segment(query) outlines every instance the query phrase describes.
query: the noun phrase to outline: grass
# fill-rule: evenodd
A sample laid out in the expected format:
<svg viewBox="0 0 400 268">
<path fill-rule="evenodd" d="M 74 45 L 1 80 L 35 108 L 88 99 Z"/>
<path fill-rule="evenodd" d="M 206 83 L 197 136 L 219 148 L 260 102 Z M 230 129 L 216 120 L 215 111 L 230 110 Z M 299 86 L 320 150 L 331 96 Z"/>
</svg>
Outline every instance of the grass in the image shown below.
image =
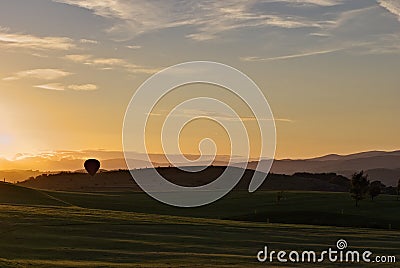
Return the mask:
<svg viewBox="0 0 400 268">
<path fill-rule="evenodd" d="M 320 193 L 285 193 L 286 198 L 279 205 L 274 202 L 275 193 L 263 192 L 253 194 L 243 193 L 234 193 L 212 205 L 195 209 L 179 209 L 163 205 L 141 193 L 113 193 L 101 194 L 56 192 L 42 191 L 18 187 L 11 185 L 0 185 L 0 267 L 259 267 L 265 267 L 270 265 L 257 263 L 256 253 L 266 245 L 275 250 L 311 250 L 320 251 L 334 246 L 338 239 L 346 239 L 350 249 L 369 250 L 380 255 L 396 255 L 399 260 L 400 234 L 399 230 L 357 228 L 295 224 L 271 223 L 274 221 L 311 220 L 327 210 L 340 215 L 343 208 L 345 215 L 352 215 L 355 219 L 359 216 L 366 216 L 377 221 L 395 221 L 399 216 L 399 204 L 395 201 L 395 197 L 381 196 L 374 202 L 365 200 L 359 209 L 355 208 L 353 202 L 344 195 Z M 319 265 L 311 264 L 281 264 L 275 261 L 272 266 L 287 267 L 337 267 L 346 265 L 325 263 Z M 385 264 L 384 267 L 398 267 L 394 264 Z M 382 267 L 377 264 L 371 264 L 366 267 Z M 229 220 L 237 217 L 246 221 Z M 271 218 L 268 224 L 266 217 Z"/>
<path fill-rule="evenodd" d="M 284 199 L 277 205 L 276 200 L 276 192 L 259 191 L 254 193 L 242 192 L 233 192 L 222 199 L 210 205 L 197 208 L 186 209 L 167 206 L 156 201 L 143 193 L 133 192 L 93 194 L 83 193 L 47 192 L 51 196 L 80 207 L 112 210 L 141 212 L 146 213 L 150 211 L 156 214 L 172 215 L 207 218 L 228 219 L 263 222 L 326 225 L 356 227 L 381 228 L 386 229 L 390 227 L 394 229 L 400 229 L 400 201 L 396 201 L 396 196 L 382 195 L 372 201 L 368 199 L 362 201 L 359 208 L 356 208 L 354 202 L 348 193 L 310 192 L 288 192 L 284 194 Z"/>
</svg>

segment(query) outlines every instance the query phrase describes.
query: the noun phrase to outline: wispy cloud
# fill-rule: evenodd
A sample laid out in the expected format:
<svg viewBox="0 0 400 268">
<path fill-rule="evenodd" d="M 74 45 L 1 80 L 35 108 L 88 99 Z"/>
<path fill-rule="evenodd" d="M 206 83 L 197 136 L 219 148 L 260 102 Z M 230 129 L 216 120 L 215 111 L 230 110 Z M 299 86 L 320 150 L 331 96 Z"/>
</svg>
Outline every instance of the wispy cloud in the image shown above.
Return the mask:
<svg viewBox="0 0 400 268">
<path fill-rule="evenodd" d="M 87 44 L 98 44 L 98 41 L 89 39 L 80 39 L 80 41 L 79 39 L 80 43 Z"/>
<path fill-rule="evenodd" d="M 91 91 L 96 90 L 99 88 L 94 84 L 79 84 L 75 85 L 70 85 L 69 84 L 68 89 L 71 89 L 77 91 Z"/>
<path fill-rule="evenodd" d="M 292 123 L 293 120 L 285 118 L 257 118 L 253 116 L 245 116 L 235 117 L 231 115 L 213 111 L 208 111 L 197 109 L 187 109 L 179 112 L 174 113 L 173 116 L 176 117 L 190 118 L 201 117 L 213 119 L 217 119 L 223 121 L 238 122 L 243 121 L 241 122 L 252 121 L 271 121 Z M 160 116 L 164 117 L 168 115 L 169 111 L 163 110 L 164 111 L 154 112 L 154 111 L 149 114 L 151 116 Z"/>
<path fill-rule="evenodd" d="M 309 34 L 310 36 L 325 37 L 330 37 L 331 35 L 327 33 L 322 33 L 314 32 Z"/>
<path fill-rule="evenodd" d="M 67 55 L 63 58 L 76 62 L 84 62 L 90 58 L 92 57 L 92 55 L 82 54 L 69 54 L 71 55 Z"/>
<path fill-rule="evenodd" d="M 379 36 L 378 36 L 361 50 L 356 51 L 356 53 L 361 54 L 373 54 L 377 55 L 384 54 L 400 54 L 400 33 L 394 33 L 392 34 L 383 34 Z"/>
<path fill-rule="evenodd" d="M 21 71 L 16 73 L 12 76 L 4 78 L 2 79 L 5 81 L 9 81 L 18 80 L 24 78 L 32 78 L 46 80 L 52 80 L 64 77 L 70 75 L 71 75 L 71 73 L 60 69 L 31 69 L 33 70 L 29 70 Z"/>
<path fill-rule="evenodd" d="M 60 83 L 48 83 L 50 84 L 37 85 L 33 87 L 49 90 L 60 91 L 64 91 L 70 89 L 70 90 L 79 91 L 90 91 L 97 90 L 98 87 L 96 85 L 92 84 L 80 84 L 64 85 Z"/>
<path fill-rule="evenodd" d="M 388 27 L 387 30 L 381 27 L 374 29 L 371 25 L 381 22 L 383 18 L 386 14 L 379 8 L 378 4 L 364 2 L 365 4 L 361 6 L 345 9 L 335 13 L 334 18 L 332 18 L 330 24 L 316 31 L 311 31 L 307 34 L 312 43 L 307 40 L 299 39 L 305 43 L 300 42 L 298 47 L 289 47 L 290 52 L 285 52 L 284 49 L 275 52 L 267 51 L 266 53 L 270 54 L 268 57 L 264 55 L 245 55 L 239 59 L 247 62 L 264 62 L 288 60 L 330 54 L 341 51 L 346 51 L 347 53 L 360 54 L 400 54 L 399 44 L 400 36 L 399 32 L 392 28 Z"/>
<path fill-rule="evenodd" d="M 113 25 L 108 31 L 111 32 L 122 32 L 140 34 L 146 32 L 169 28 L 184 26 L 190 26 L 195 28 L 186 37 L 196 40 L 205 40 L 212 39 L 224 32 L 234 29 L 252 27 L 264 27 L 269 26 L 285 28 L 322 27 L 325 22 L 321 21 L 312 20 L 306 17 L 287 15 L 266 10 L 259 10 L 253 6 L 261 2 L 256 0 L 242 1 L 238 0 L 218 1 L 207 1 L 209 0 L 197 1 L 193 0 L 187 1 L 175 1 L 139 0 L 133 1 L 111 0 L 107 1 L 85 0 L 54 0 L 52 1 L 81 7 L 89 10 L 99 16 L 103 17 L 112 21 Z M 310 4 L 324 6 L 331 6 L 341 2 L 337 0 L 299 0 L 294 3 L 301 4 Z M 276 0 L 268 2 L 281 2 L 293 4 L 293 1 Z"/>
<path fill-rule="evenodd" d="M 397 18 L 400 22 L 400 1 L 396 0 L 378 0 L 379 5 L 383 7 L 388 10 L 388 11 L 396 16 L 397 16 Z"/>
<path fill-rule="evenodd" d="M 12 33 L 8 30 L 0 27 L 0 47 L 7 48 L 23 48 L 37 50 L 53 49 L 56 50 L 66 50 L 70 49 L 75 48 L 75 46 L 72 39 L 65 37 L 41 37 L 27 34 L 17 33 Z"/>
<path fill-rule="evenodd" d="M 59 83 L 51 83 L 47 84 L 39 85 L 34 86 L 34 87 L 42 89 L 58 91 L 63 91 L 65 90 L 65 86 Z"/>
<path fill-rule="evenodd" d="M 143 73 L 150 74 L 154 73 L 158 71 L 158 69 L 146 67 L 134 64 L 129 62 L 124 59 L 118 58 L 106 58 L 96 57 L 92 55 L 82 54 L 72 54 L 67 56 L 66 54 L 65 59 L 79 63 L 85 64 L 86 65 L 90 65 L 100 69 L 104 69 L 111 70 L 109 69 L 119 68 L 131 73 Z"/>
<path fill-rule="evenodd" d="M 337 49 L 332 49 L 316 51 L 288 55 L 272 57 L 265 58 L 257 57 L 251 57 L 253 56 L 247 57 L 242 57 L 241 60 L 244 61 L 254 62 L 267 61 L 286 60 L 291 59 L 305 57 L 317 55 L 333 53 L 342 50 L 344 50 L 344 48 L 335 48 Z"/>
<path fill-rule="evenodd" d="M 343 0 L 271 0 L 268 2 L 287 2 L 292 4 L 305 5 L 312 5 L 325 7 L 334 6 L 343 3 Z"/>
<path fill-rule="evenodd" d="M 129 45 L 127 46 L 126 47 L 126 48 L 133 49 L 139 49 L 142 47 L 138 45 Z"/>
</svg>

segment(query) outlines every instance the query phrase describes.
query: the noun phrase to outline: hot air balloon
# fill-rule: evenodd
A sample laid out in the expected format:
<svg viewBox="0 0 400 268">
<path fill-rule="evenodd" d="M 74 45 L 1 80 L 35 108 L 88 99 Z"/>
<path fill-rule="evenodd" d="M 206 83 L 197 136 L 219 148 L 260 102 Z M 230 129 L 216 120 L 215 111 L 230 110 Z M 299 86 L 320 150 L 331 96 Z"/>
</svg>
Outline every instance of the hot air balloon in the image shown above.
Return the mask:
<svg viewBox="0 0 400 268">
<path fill-rule="evenodd" d="M 100 162 L 96 159 L 89 159 L 85 161 L 84 166 L 87 172 L 92 176 L 94 176 L 96 174 L 100 167 Z"/>
</svg>

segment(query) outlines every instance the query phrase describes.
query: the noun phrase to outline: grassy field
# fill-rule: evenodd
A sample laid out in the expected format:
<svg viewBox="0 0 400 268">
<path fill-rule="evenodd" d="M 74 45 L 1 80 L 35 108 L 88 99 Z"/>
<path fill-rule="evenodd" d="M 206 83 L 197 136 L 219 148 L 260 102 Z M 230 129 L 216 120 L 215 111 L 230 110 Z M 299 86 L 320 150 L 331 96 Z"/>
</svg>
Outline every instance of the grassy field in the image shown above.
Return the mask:
<svg viewBox="0 0 400 268">
<path fill-rule="evenodd" d="M 77 193 L 51 192 L 41 191 L 55 198 L 76 206 L 87 208 L 112 210 L 170 215 L 195 217 L 263 222 L 325 225 L 376 228 L 388 229 L 389 227 L 400 230 L 400 201 L 396 201 L 396 196 L 382 195 L 373 201 L 367 199 L 360 202 L 360 207 L 356 208 L 354 202 L 348 193 L 310 192 L 290 192 L 284 193 L 284 198 L 278 205 L 276 201 L 277 192 L 260 191 L 255 193 L 241 192 L 232 192 L 220 200 L 210 205 L 192 209 L 170 207 L 156 201 L 144 193 L 132 192 L 110 193 Z"/>
<path fill-rule="evenodd" d="M 400 232 L 393 229 L 398 227 L 400 204 L 392 196 L 381 196 L 374 202 L 365 200 L 361 204 L 361 208 L 355 208 L 351 199 L 346 194 L 324 193 L 285 193 L 285 199 L 279 204 L 275 203 L 276 192 L 261 192 L 253 194 L 243 193 L 234 193 L 210 206 L 193 209 L 183 209 L 173 208 L 160 204 L 141 193 L 75 193 L 40 191 L 0 183 L 0 267 L 267 267 L 335 267 L 344 265 L 339 263 L 303 264 L 261 264 L 256 261 L 256 253 L 266 245 L 275 250 L 310 250 L 321 251 L 334 246 L 338 239 L 346 239 L 351 250 L 370 250 L 378 255 L 396 255 L 399 261 Z M 304 221 L 314 224 L 321 224 L 312 220 L 327 218 L 327 214 L 331 215 L 332 224 L 340 225 L 340 220 L 334 220 L 335 216 L 341 215 L 352 220 L 344 224 L 357 226 L 360 222 L 371 221 L 376 223 L 380 229 L 310 225 L 298 224 Z M 364 267 L 397 267 L 396 264 L 382 264 L 373 263 Z M 385 228 L 390 221 L 392 229 Z M 362 267 L 361 263 L 350 267 Z"/>
</svg>

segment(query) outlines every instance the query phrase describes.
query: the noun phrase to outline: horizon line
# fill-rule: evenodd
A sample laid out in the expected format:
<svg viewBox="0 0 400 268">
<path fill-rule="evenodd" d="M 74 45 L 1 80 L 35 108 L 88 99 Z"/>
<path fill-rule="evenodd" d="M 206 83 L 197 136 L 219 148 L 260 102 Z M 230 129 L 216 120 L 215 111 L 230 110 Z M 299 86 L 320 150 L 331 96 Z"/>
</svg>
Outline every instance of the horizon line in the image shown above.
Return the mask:
<svg viewBox="0 0 400 268">
<path fill-rule="evenodd" d="M 124 151 L 117 150 L 95 149 L 83 149 L 81 150 L 65 150 L 43 151 L 35 154 L 33 153 L 16 153 L 13 158 L 10 158 L 0 155 L 0 160 L 4 160 L 12 162 L 20 160 L 21 159 L 15 159 L 22 156 L 26 156 L 26 158 L 31 158 L 43 156 L 45 154 L 54 154 L 55 157 L 59 153 L 86 153 L 90 152 L 97 153 L 119 153 L 124 154 Z M 329 153 L 316 155 L 312 156 L 296 157 L 274 157 L 274 160 L 305 160 L 316 159 L 325 157 L 330 156 L 337 156 L 342 157 L 355 155 L 359 154 L 379 152 L 384 153 L 391 153 L 400 152 L 400 148 L 398 149 L 392 149 L 388 150 L 382 149 L 364 150 L 360 151 L 355 151 L 348 153 Z M 166 154 L 159 152 L 146 153 L 142 152 L 136 152 L 132 151 L 127 153 L 131 154 L 136 154 L 141 156 L 146 155 L 152 156 L 153 155 L 164 155 L 175 156 L 182 155 L 178 153 Z M 231 156 L 227 154 L 220 154 L 214 155 L 208 154 L 204 154 L 203 156 L 216 157 L 248 158 L 245 156 L 235 155 Z M 254 161 L 257 159 L 266 160 L 270 158 L 264 157 L 248 157 L 249 162 Z M 202 156 L 201 154 L 190 153 L 183 155 L 192 156 Z M 117 158 L 107 158 L 103 160 L 114 159 L 119 159 Z M 78 159 L 87 159 L 84 157 L 82 158 L 75 158 Z"/>
</svg>

